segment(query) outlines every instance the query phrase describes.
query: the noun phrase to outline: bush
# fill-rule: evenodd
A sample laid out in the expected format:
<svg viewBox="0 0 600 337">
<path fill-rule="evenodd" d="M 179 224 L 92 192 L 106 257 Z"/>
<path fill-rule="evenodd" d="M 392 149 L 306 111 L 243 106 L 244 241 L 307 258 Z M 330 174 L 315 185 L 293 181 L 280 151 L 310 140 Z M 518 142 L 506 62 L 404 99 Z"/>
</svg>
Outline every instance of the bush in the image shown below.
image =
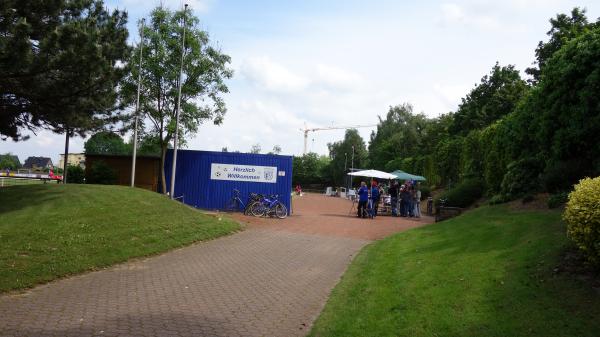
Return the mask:
<svg viewBox="0 0 600 337">
<path fill-rule="evenodd" d="M 501 193 L 509 199 L 516 199 L 525 195 L 531 194 L 539 190 L 540 186 L 540 173 L 542 169 L 540 159 L 529 157 L 513 162 L 508 165 L 506 174 L 504 176 L 501 185 Z"/>
<path fill-rule="evenodd" d="M 596 266 L 600 266 L 600 176 L 593 179 L 589 178 L 582 179 L 575 187 L 575 190 L 568 195 L 568 202 L 563 217 L 567 224 L 567 232 L 569 237 L 582 251 L 590 263 Z"/>
<path fill-rule="evenodd" d="M 580 161 L 572 160 L 570 161 L 564 161 L 552 163 L 547 166 L 542 177 L 544 188 L 551 193 L 555 193 L 572 190 L 574 184 L 575 184 L 582 178 L 586 176 L 590 173 L 585 167 L 585 165 Z"/>
<path fill-rule="evenodd" d="M 87 182 L 91 184 L 103 184 L 107 185 L 116 184 L 117 178 L 115 171 L 103 161 L 96 161 L 93 165 L 89 170 L 87 178 Z"/>
<path fill-rule="evenodd" d="M 548 207 L 551 209 L 557 208 L 565 204 L 568 200 L 568 193 L 566 192 L 561 192 L 563 193 L 559 193 L 551 195 L 547 203 L 548 203 Z"/>
<path fill-rule="evenodd" d="M 84 183 L 84 179 L 85 175 L 84 170 L 79 166 L 69 165 L 67 168 L 67 183 L 81 184 Z"/>
<path fill-rule="evenodd" d="M 420 186 L 419 188 L 421 192 L 421 200 L 425 200 L 429 197 L 431 196 L 431 190 L 429 186 Z"/>
<path fill-rule="evenodd" d="M 489 203 L 490 205 L 494 205 L 504 203 L 508 201 L 509 201 L 507 197 L 501 194 L 497 194 L 490 198 Z"/>
<path fill-rule="evenodd" d="M 436 201 L 436 205 L 438 205 L 440 199 L 445 199 L 446 201 L 445 205 L 448 206 L 465 208 L 471 205 L 477 200 L 482 197 L 484 190 L 484 185 L 481 179 L 470 179 L 462 182 L 458 184 L 453 188 L 443 193 Z"/>
</svg>

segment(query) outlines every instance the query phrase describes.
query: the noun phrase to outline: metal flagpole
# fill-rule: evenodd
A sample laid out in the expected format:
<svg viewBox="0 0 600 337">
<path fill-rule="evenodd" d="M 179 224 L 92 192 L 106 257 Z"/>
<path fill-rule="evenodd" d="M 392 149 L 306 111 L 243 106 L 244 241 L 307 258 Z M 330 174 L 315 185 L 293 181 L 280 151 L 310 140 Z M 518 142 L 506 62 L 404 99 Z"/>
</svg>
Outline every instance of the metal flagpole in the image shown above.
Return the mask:
<svg viewBox="0 0 600 337">
<path fill-rule="evenodd" d="M 186 20 L 186 16 L 188 4 L 184 4 L 183 21 L 183 32 L 180 70 L 178 87 L 178 100 L 176 113 L 175 117 L 176 121 L 174 139 L 174 144 L 172 164 L 171 178 L 170 191 L 170 198 L 173 199 L 175 198 L 174 193 L 176 173 L 176 165 L 177 155 L 178 139 L 179 121 L 179 117 L 181 105 L 181 98 L 182 76 L 184 60 L 185 52 L 185 42 Z"/>
<path fill-rule="evenodd" d="M 142 56 L 144 33 L 144 28 L 145 18 L 142 18 L 141 25 L 141 36 L 140 45 L 139 66 L 137 96 L 136 102 L 134 138 L 133 145 L 132 167 L 131 170 L 131 187 L 134 187 L 135 180 L 136 164 L 137 145 L 138 137 L 138 126 L 140 98 L 141 83 L 142 61 Z"/>
</svg>

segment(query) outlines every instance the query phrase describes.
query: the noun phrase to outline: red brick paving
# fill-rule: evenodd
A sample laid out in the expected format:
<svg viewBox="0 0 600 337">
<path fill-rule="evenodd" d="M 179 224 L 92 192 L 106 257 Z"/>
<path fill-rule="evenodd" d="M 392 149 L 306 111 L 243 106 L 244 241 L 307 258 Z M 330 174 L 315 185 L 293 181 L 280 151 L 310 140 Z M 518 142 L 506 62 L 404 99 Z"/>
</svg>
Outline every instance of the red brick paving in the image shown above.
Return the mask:
<svg viewBox="0 0 600 337">
<path fill-rule="evenodd" d="M 299 233 L 353 238 L 365 240 L 375 240 L 383 238 L 397 232 L 431 223 L 435 220 L 431 217 L 423 216 L 419 219 L 384 216 L 379 216 L 374 219 L 362 219 L 356 217 L 356 208 L 350 212 L 352 202 L 345 199 L 316 194 L 305 194 L 301 197 L 293 197 L 293 215 L 285 219 L 265 218 L 258 218 L 237 214 L 233 217 L 246 224 L 251 228 L 262 228 L 276 230 L 281 230 Z"/>
<path fill-rule="evenodd" d="M 249 223 L 247 230 L 230 236 L 176 250 L 156 257 L 133 261 L 100 271 L 73 277 L 37 287 L 21 295 L 7 294 L 0 296 L 0 336 L 301 336 L 305 335 L 322 308 L 331 290 L 336 284 L 354 255 L 371 239 L 377 239 L 398 231 L 424 224 L 431 220 L 412 221 L 398 218 L 380 217 L 374 220 L 357 219 L 347 215 L 351 204 L 344 200 L 316 195 L 308 195 L 294 200 L 294 215 L 284 220 L 241 217 Z"/>
</svg>

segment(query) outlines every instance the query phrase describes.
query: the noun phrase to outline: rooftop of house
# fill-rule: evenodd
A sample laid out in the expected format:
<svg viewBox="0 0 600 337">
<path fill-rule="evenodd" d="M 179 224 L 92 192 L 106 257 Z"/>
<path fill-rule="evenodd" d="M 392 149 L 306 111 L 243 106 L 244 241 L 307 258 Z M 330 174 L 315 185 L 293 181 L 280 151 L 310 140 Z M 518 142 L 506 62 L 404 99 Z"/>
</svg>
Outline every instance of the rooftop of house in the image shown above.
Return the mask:
<svg viewBox="0 0 600 337">
<path fill-rule="evenodd" d="M 28 157 L 23 165 L 24 168 L 43 167 L 51 166 L 52 162 L 51 158 L 45 157 L 35 157 L 31 156 L 33 157 Z"/>
</svg>

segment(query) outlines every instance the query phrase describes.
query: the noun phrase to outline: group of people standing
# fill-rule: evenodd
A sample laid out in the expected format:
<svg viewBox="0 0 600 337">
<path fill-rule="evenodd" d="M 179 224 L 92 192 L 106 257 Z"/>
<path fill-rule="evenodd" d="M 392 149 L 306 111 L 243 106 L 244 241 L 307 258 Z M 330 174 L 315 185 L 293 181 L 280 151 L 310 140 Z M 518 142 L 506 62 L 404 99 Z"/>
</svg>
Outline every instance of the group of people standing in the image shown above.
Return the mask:
<svg viewBox="0 0 600 337">
<path fill-rule="evenodd" d="M 420 209 L 421 192 L 417 183 L 413 181 L 407 181 L 400 186 L 398 182 L 394 182 L 387 192 L 390 194 L 391 200 L 392 216 L 411 217 L 420 218 L 421 214 Z M 398 207 L 400 211 L 398 214 Z"/>
<path fill-rule="evenodd" d="M 378 185 L 376 181 L 372 181 L 370 190 L 364 181 L 363 181 L 358 191 L 357 192 L 359 200 L 358 205 L 358 212 L 357 216 L 360 218 L 365 218 L 369 217 L 373 218 L 377 216 L 378 208 L 382 191 Z"/>
<path fill-rule="evenodd" d="M 421 192 L 417 183 L 413 181 L 407 181 L 401 185 L 396 181 L 393 181 L 387 191 L 390 197 L 392 216 L 411 217 L 421 218 L 420 209 Z M 358 196 L 358 211 L 357 216 L 361 218 L 373 217 L 377 216 L 379 204 L 384 191 L 382 187 L 376 181 L 372 181 L 370 189 L 364 181 L 363 181 L 357 192 Z M 400 212 L 397 211 L 399 207 Z"/>
</svg>

